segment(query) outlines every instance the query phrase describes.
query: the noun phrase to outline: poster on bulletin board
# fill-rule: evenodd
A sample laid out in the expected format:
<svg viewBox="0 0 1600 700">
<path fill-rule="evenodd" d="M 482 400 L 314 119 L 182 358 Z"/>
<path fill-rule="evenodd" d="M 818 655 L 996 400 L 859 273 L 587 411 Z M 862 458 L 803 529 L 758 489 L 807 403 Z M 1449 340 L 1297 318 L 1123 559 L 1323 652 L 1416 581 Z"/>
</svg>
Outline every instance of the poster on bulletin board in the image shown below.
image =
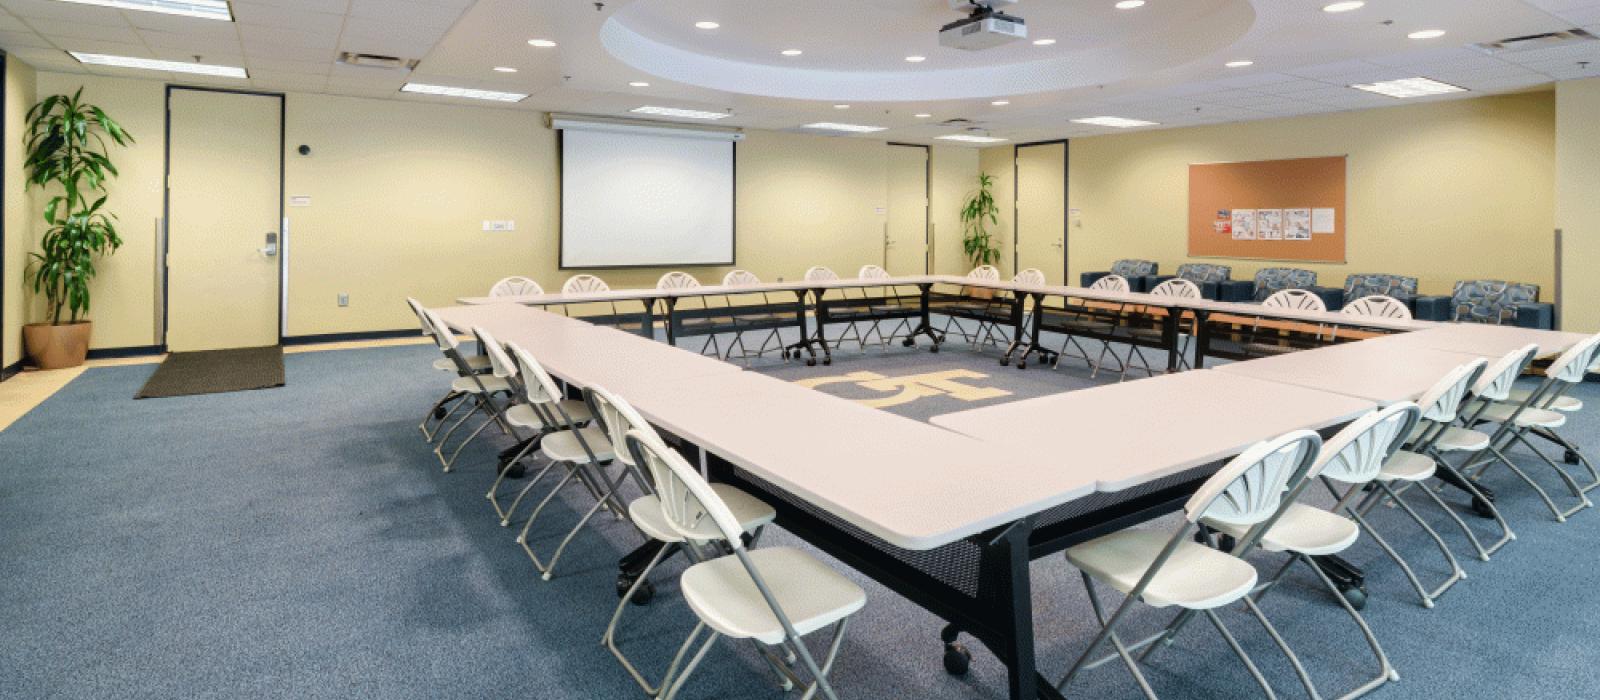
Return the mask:
<svg viewBox="0 0 1600 700">
<path fill-rule="evenodd" d="M 1188 247 L 1190 256 L 1309 262 L 1345 262 L 1346 180 L 1346 156 L 1328 157 L 1190 165 Z"/>
</svg>

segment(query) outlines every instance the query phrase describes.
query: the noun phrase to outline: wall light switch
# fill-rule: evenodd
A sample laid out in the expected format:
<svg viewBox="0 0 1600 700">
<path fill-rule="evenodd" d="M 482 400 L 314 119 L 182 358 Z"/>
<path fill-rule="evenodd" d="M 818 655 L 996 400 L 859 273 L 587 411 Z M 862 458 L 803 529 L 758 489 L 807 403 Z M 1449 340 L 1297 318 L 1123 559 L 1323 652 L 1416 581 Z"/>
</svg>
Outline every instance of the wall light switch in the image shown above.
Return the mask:
<svg viewBox="0 0 1600 700">
<path fill-rule="evenodd" d="M 339 307 L 349 307 L 349 293 L 339 293 L 337 296 L 337 303 Z"/>
</svg>

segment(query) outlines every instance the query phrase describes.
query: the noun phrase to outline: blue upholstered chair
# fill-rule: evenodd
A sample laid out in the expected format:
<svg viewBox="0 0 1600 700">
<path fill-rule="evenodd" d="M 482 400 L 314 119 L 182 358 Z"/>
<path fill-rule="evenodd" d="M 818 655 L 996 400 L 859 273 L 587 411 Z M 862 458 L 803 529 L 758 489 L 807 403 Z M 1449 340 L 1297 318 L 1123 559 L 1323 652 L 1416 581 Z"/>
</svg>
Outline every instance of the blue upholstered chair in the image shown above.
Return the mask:
<svg viewBox="0 0 1600 700">
<path fill-rule="evenodd" d="M 1144 286 L 1144 278 L 1157 275 L 1159 268 L 1158 262 L 1136 259 L 1123 259 L 1114 262 L 1110 271 L 1085 272 L 1080 275 L 1080 286 L 1089 287 L 1097 280 L 1109 274 L 1115 274 L 1126 278 L 1129 282 L 1131 292 L 1147 292 L 1151 288 Z"/>
<path fill-rule="evenodd" d="M 1450 321 L 1508 325 L 1545 329 L 1553 328 L 1554 316 L 1554 305 L 1538 302 L 1539 290 L 1538 285 L 1494 280 L 1457 281 L 1452 295 Z"/>
<path fill-rule="evenodd" d="M 1144 278 L 1141 283 L 1144 290 L 1153 290 L 1162 283 L 1172 279 L 1183 279 L 1193 283 L 1200 288 L 1203 298 L 1216 300 L 1220 298 L 1221 288 L 1224 283 L 1231 281 L 1231 267 L 1226 265 L 1199 263 L 1186 263 L 1178 267 L 1175 275 L 1151 275 Z"/>
<path fill-rule="evenodd" d="M 1342 308 L 1343 290 L 1317 286 L 1317 273 L 1311 270 L 1296 268 L 1263 268 L 1256 273 L 1253 281 L 1231 281 L 1220 284 L 1219 299 L 1223 301 L 1247 301 L 1262 302 L 1273 294 L 1288 289 L 1301 289 L 1309 291 L 1321 298 L 1329 311 Z"/>
<path fill-rule="evenodd" d="M 1391 274 L 1371 273 L 1360 273 L 1347 276 L 1343 291 L 1345 300 L 1350 301 L 1367 296 L 1378 295 L 1387 296 L 1411 304 L 1418 295 L 1418 278 Z"/>
</svg>

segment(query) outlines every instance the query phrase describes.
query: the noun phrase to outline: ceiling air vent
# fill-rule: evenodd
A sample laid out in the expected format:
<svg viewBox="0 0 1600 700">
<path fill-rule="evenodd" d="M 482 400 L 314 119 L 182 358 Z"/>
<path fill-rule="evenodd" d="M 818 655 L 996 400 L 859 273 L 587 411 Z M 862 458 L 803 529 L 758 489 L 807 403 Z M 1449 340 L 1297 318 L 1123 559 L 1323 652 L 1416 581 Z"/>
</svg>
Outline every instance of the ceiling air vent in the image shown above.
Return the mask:
<svg viewBox="0 0 1600 700">
<path fill-rule="evenodd" d="M 338 59 L 339 62 L 347 65 L 396 70 L 394 69 L 412 70 L 418 65 L 419 61 L 415 59 L 404 59 L 397 57 L 363 53 L 341 52 Z"/>
<path fill-rule="evenodd" d="M 1577 42 L 1595 41 L 1597 37 L 1586 30 L 1574 28 L 1569 30 L 1508 38 L 1499 41 L 1474 44 L 1477 49 L 1489 54 L 1501 54 L 1527 51 L 1565 45 Z"/>
</svg>

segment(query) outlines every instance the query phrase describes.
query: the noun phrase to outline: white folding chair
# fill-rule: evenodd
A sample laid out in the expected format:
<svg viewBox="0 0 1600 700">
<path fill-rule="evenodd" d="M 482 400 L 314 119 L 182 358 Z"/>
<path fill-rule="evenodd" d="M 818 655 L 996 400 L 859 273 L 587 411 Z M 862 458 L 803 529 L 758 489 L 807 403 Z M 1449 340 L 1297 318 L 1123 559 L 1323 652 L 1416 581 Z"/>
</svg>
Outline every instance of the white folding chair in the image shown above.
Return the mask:
<svg viewBox="0 0 1600 700">
<path fill-rule="evenodd" d="M 1353 316 L 1387 318 L 1409 320 L 1413 319 L 1413 314 L 1403 301 L 1384 295 L 1369 295 L 1346 303 L 1340 311 L 1344 314 Z"/>
<path fill-rule="evenodd" d="M 656 698 L 663 689 L 663 684 L 652 684 L 618 646 L 618 632 L 623 613 L 655 568 L 673 551 L 681 551 L 693 561 L 702 561 L 699 556 L 705 544 L 722 539 L 711 521 L 702 521 L 702 536 L 693 544 L 669 525 L 663 513 L 660 498 L 639 471 L 640 467 L 629 450 L 623 449 L 617 455 L 639 482 L 645 494 L 629 503 L 627 509 L 630 520 L 645 536 L 661 545 L 619 602 L 602 637 L 602 642 L 648 695 Z M 591 387 L 587 396 L 613 444 L 625 444 L 625 437 L 631 430 L 660 441 L 652 427 L 624 400 L 599 387 Z M 766 526 L 775 520 L 776 512 L 772 507 L 735 487 L 724 484 L 711 484 L 709 488 L 721 498 L 740 525 L 742 532 L 749 535 L 749 546 L 755 546 Z"/>
<path fill-rule="evenodd" d="M 722 357 L 722 351 L 716 333 L 708 330 L 714 326 L 716 318 L 704 317 L 682 319 L 679 323 L 680 327 L 689 330 L 698 328 L 707 330 L 702 331 L 706 336 L 699 353 L 705 355 L 707 349 L 712 349 L 714 357 Z M 659 278 L 656 286 L 656 290 L 682 290 L 700 288 L 700 282 L 690 274 L 680 271 L 671 271 Z M 709 312 L 711 308 L 703 295 L 699 300 L 701 309 Z M 681 309 L 682 305 L 681 300 L 676 306 Z"/>
<path fill-rule="evenodd" d="M 1497 426 L 1490 438 L 1487 450 L 1474 455 L 1461 468 L 1462 473 L 1477 480 L 1496 463 L 1504 465 L 1531 487 L 1545 503 L 1559 523 L 1592 504 L 1584 489 L 1562 467 L 1538 450 L 1525 436 L 1534 429 L 1552 431 L 1567 424 L 1566 413 L 1538 406 L 1539 402 L 1560 385 L 1572 385 L 1582 381 L 1592 359 L 1600 336 L 1591 336 L 1571 347 L 1552 363 L 1541 386 L 1518 401 L 1511 400 L 1512 385 L 1538 353 L 1537 345 L 1530 345 L 1506 358 L 1506 373 L 1495 382 L 1480 387 L 1462 423 L 1466 426 L 1493 424 Z M 1553 469 L 1579 503 L 1568 510 L 1561 510 L 1540 485 L 1509 459 L 1505 451 L 1518 441 Z"/>
<path fill-rule="evenodd" d="M 465 397 L 465 402 L 472 409 L 463 414 L 442 433 L 438 434 L 433 453 L 439 458 L 445 472 L 451 472 L 455 460 L 468 443 L 491 423 L 498 423 L 509 432 L 501 417 L 501 408 L 493 401 L 496 395 L 510 393 L 510 385 L 504 377 L 474 372 L 460 350 L 460 345 L 453 333 L 448 332 L 448 327 L 432 310 L 425 310 L 431 325 L 436 329 L 435 338 L 442 352 L 457 365 L 459 375 L 452 383 L 451 388 Z M 460 443 L 450 457 L 444 457 L 443 450 L 453 434 L 473 416 L 481 413 L 487 417 L 471 434 L 469 438 Z"/>
<path fill-rule="evenodd" d="M 616 491 L 628 473 L 623 469 L 614 477 L 608 477 L 602 468 L 613 463 L 614 449 L 602 426 L 590 424 L 584 427 L 566 429 L 544 435 L 538 453 L 549 463 L 524 485 L 506 512 L 514 513 L 523 499 L 555 467 L 560 466 L 566 473 L 535 507 L 516 539 L 545 581 L 550 580 L 558 562 L 572 540 L 601 508 L 608 508 L 619 518 L 625 517 L 625 508 L 617 500 Z M 530 530 L 549 503 L 570 483 L 576 480 L 596 501 L 568 532 L 546 562 L 539 557 L 528 542 Z M 532 355 L 518 345 L 507 343 L 525 381 L 551 397 L 563 395 L 554 380 Z M 557 402 L 551 402 L 551 407 L 559 424 L 569 426 L 579 423 Z"/>
<path fill-rule="evenodd" d="M 1570 395 L 1570 390 L 1589 373 L 1600 371 L 1600 335 L 1590 337 L 1591 357 L 1587 362 L 1564 361 L 1571 348 L 1545 371 L 1546 381 L 1534 389 L 1513 389 L 1507 400 L 1520 403 L 1534 396 L 1533 407 L 1569 414 L 1574 414 L 1583 410 L 1585 404 L 1582 400 Z M 1585 494 L 1600 486 L 1600 473 L 1578 446 L 1558 433 L 1556 428 L 1534 427 L 1528 432 L 1565 449 L 1564 460 L 1567 464 L 1582 464 L 1590 474 L 1590 482 L 1582 485 L 1581 489 Z"/>
<path fill-rule="evenodd" d="M 430 444 L 438 430 L 463 403 L 459 400 L 468 395 L 453 388 L 431 405 L 418 427 Z M 434 327 L 428 313 L 416 299 L 408 297 L 407 303 L 417 317 L 423 335 L 433 339 L 444 355 L 431 364 L 435 370 L 448 372 L 458 377 L 464 376 L 455 356 L 444 350 L 447 345 L 437 337 L 439 330 Z M 467 368 L 467 374 L 477 374 L 489 371 L 489 359 L 484 355 L 460 356 Z M 434 429 L 430 430 L 430 422 L 436 422 Z"/>
<path fill-rule="evenodd" d="M 777 314 L 763 312 L 758 314 L 738 313 L 730 295 L 724 297 L 734 321 L 735 337 L 729 344 L 723 359 L 731 359 L 734 346 L 738 346 L 740 350 L 740 358 L 745 360 L 747 364 L 750 357 L 763 357 L 768 350 L 768 345 L 774 341 L 779 341 L 779 350 L 782 346 L 779 326 L 768 327 L 771 322 L 777 320 Z M 736 269 L 727 273 L 722 280 L 722 285 L 726 287 L 743 287 L 761 285 L 761 279 L 749 271 Z M 744 328 L 740 319 L 745 319 L 768 332 L 755 352 L 751 353 L 743 340 L 743 334 L 750 329 Z M 762 305 L 770 307 L 772 301 L 768 292 L 761 291 Z"/>
<path fill-rule="evenodd" d="M 543 288 L 534 280 L 519 276 L 512 276 L 501 279 L 492 286 L 489 292 L 490 297 L 516 296 L 527 295 L 537 295 L 544 294 Z"/>
<path fill-rule="evenodd" d="M 1068 332 L 1058 352 L 1054 367 L 1058 367 L 1062 358 L 1073 356 L 1068 354 L 1069 347 L 1077 347 L 1078 355 L 1088 365 L 1092 367 L 1091 379 L 1095 378 L 1103 365 L 1103 361 L 1108 354 L 1119 363 L 1119 375 L 1125 377 L 1129 366 L 1111 349 L 1110 341 L 1096 339 L 1102 346 L 1097 359 L 1091 360 L 1087 351 L 1075 335 Z M 1095 291 L 1123 294 L 1131 293 L 1131 288 L 1127 279 L 1119 275 L 1107 274 L 1097 279 L 1088 288 Z M 1089 312 L 1084 314 L 1083 328 L 1110 337 L 1119 325 L 1120 307 L 1118 312 L 1105 312 L 1114 317 L 1105 321 L 1103 325 L 1097 322 L 1098 312 Z M 1101 304 L 1106 302 L 1088 300 L 1086 304 Z"/>
<path fill-rule="evenodd" d="M 1150 294 L 1154 296 L 1183 299 L 1201 299 L 1202 295 L 1199 287 L 1189 280 L 1174 277 L 1161 283 L 1151 290 Z M 1144 355 L 1139 345 L 1129 342 L 1129 354 L 1121 361 L 1125 369 L 1131 369 L 1134 358 L 1137 357 L 1149 376 L 1153 376 L 1157 371 Z M 1189 332 L 1182 331 L 1180 325 L 1180 330 L 1175 341 L 1178 345 L 1180 367 L 1187 369 L 1191 366 L 1189 362 L 1189 350 L 1195 329 L 1191 328 Z M 1152 335 L 1159 336 L 1161 332 L 1157 330 L 1142 329 L 1134 331 L 1136 335 L 1142 335 L 1148 337 Z"/>
<path fill-rule="evenodd" d="M 887 334 L 882 333 L 882 320 L 872 320 L 870 328 L 862 335 L 861 347 L 864 351 L 866 339 L 877 333 L 882 347 L 887 348 L 893 339 L 900 336 L 902 331 L 909 335 L 911 328 L 909 317 L 901 317 L 898 324 Z M 892 314 L 901 310 L 896 301 L 897 290 L 891 286 L 883 289 L 884 303 L 869 305 L 868 312 L 874 314 Z M 873 280 L 891 279 L 892 275 L 881 266 L 869 264 L 859 268 L 858 279 Z M 873 298 L 862 288 L 857 290 L 863 300 Z"/>
<path fill-rule="evenodd" d="M 745 526 L 713 488 L 677 453 L 646 433 L 634 430 L 627 435 L 626 446 L 653 474 L 663 522 L 692 546 L 704 546 L 706 559 L 688 568 L 679 578 L 681 592 L 700 621 L 676 654 L 662 683 L 664 700 L 673 700 L 719 636 L 750 641 L 794 655 L 803 669 L 796 669 L 777 653 L 763 653 L 769 664 L 791 683 L 805 687 L 800 700 L 809 700 L 819 692 L 830 700 L 838 697 L 826 678 L 840 650 L 849 617 L 865 606 L 865 592 L 856 584 L 802 550 L 780 547 L 750 551 L 742 540 Z M 819 666 L 802 637 L 825 628 L 832 628 L 832 640 L 823 662 Z M 724 556 L 713 546 L 733 551 Z M 809 681 L 799 674 L 804 669 Z"/>
<path fill-rule="evenodd" d="M 504 347 L 481 329 L 475 329 L 479 336 L 486 339 L 485 349 L 493 362 L 496 375 L 505 378 L 511 387 L 511 401 L 504 412 L 504 419 L 511 427 L 519 442 L 511 456 L 502 462 L 500 472 L 485 495 L 498 515 L 502 527 L 508 527 L 515 507 L 502 508 L 497 489 L 522 460 L 539 448 L 544 438 L 552 433 L 585 425 L 593 419 L 586 402 L 564 399 L 561 395 L 547 392 L 543 384 L 529 379 Z M 531 432 L 531 437 L 524 439 L 516 430 L 517 427 Z"/>
<path fill-rule="evenodd" d="M 1258 540 L 1258 546 L 1266 551 L 1290 555 L 1281 568 L 1256 589 L 1255 601 L 1258 605 L 1266 594 L 1279 584 L 1296 561 L 1305 564 L 1354 621 L 1380 664 L 1380 674 L 1339 698 L 1346 699 L 1362 696 L 1391 680 L 1398 680 L 1398 675 L 1367 622 L 1312 557 L 1338 555 L 1356 543 L 1363 527 L 1359 518 L 1351 519 L 1350 501 L 1361 493 L 1361 487 L 1376 480 L 1384 464 L 1416 424 L 1421 413 L 1415 403 L 1402 402 L 1369 413 L 1352 422 L 1324 444 L 1318 458 L 1299 486 L 1292 490 L 1287 509 Z M 1338 501 L 1332 512 L 1295 500 L 1310 483 L 1319 477 Z M 1281 640 L 1277 640 L 1312 697 L 1322 697 L 1292 650 Z M 1248 535 L 1247 526 L 1209 519 L 1201 521 L 1207 526 L 1239 539 Z M 1351 486 L 1343 495 L 1332 484 L 1334 480 Z M 1235 549 L 1239 557 L 1248 553 Z"/>
<path fill-rule="evenodd" d="M 1170 536 L 1144 529 L 1126 529 L 1068 549 L 1065 557 L 1080 570 L 1094 614 L 1103 628 L 1056 686 L 1061 691 L 1085 667 L 1101 645 L 1109 639 L 1116 653 L 1094 664 L 1120 657 L 1147 698 L 1157 697 L 1130 652 L 1158 642 L 1171 644 L 1171 637 L 1192 614 L 1205 615 L 1269 697 L 1274 696 L 1271 686 L 1214 610 L 1242 601 L 1275 638 L 1277 633 L 1248 596 L 1258 581 L 1256 568 L 1238 557 L 1190 540 L 1200 520 L 1243 527 L 1248 531 L 1233 551 L 1248 551 L 1284 510 L 1286 493 L 1303 479 L 1317 457 L 1322 441 L 1315 432 L 1300 430 L 1253 445 L 1212 476 L 1185 504 L 1183 522 Z M 1158 608 L 1176 606 L 1185 610 L 1166 630 L 1131 647 L 1124 644 L 1114 628 L 1137 601 Z M 1109 619 L 1093 586 L 1097 580 L 1127 596 Z"/>
<path fill-rule="evenodd" d="M 1296 310 L 1317 311 L 1327 311 L 1326 305 L 1321 297 L 1309 291 L 1301 289 L 1284 289 L 1270 295 L 1262 302 L 1262 306 L 1268 308 L 1283 308 Z"/>
<path fill-rule="evenodd" d="M 940 334 L 948 335 L 952 327 L 962 336 L 964 340 L 979 350 L 984 343 L 995 345 L 1009 341 L 998 329 L 997 325 L 986 319 L 994 317 L 997 303 L 992 299 L 981 301 L 962 301 L 953 305 L 956 314 L 947 314 L 947 322 Z M 1000 278 L 999 269 L 992 265 L 979 265 L 967 273 L 968 280 L 987 282 L 997 282 Z M 970 314 L 978 325 L 976 330 L 969 333 L 961 322 L 957 315 L 963 312 Z M 993 287 L 964 287 L 963 289 L 984 289 L 994 292 Z"/>
</svg>

